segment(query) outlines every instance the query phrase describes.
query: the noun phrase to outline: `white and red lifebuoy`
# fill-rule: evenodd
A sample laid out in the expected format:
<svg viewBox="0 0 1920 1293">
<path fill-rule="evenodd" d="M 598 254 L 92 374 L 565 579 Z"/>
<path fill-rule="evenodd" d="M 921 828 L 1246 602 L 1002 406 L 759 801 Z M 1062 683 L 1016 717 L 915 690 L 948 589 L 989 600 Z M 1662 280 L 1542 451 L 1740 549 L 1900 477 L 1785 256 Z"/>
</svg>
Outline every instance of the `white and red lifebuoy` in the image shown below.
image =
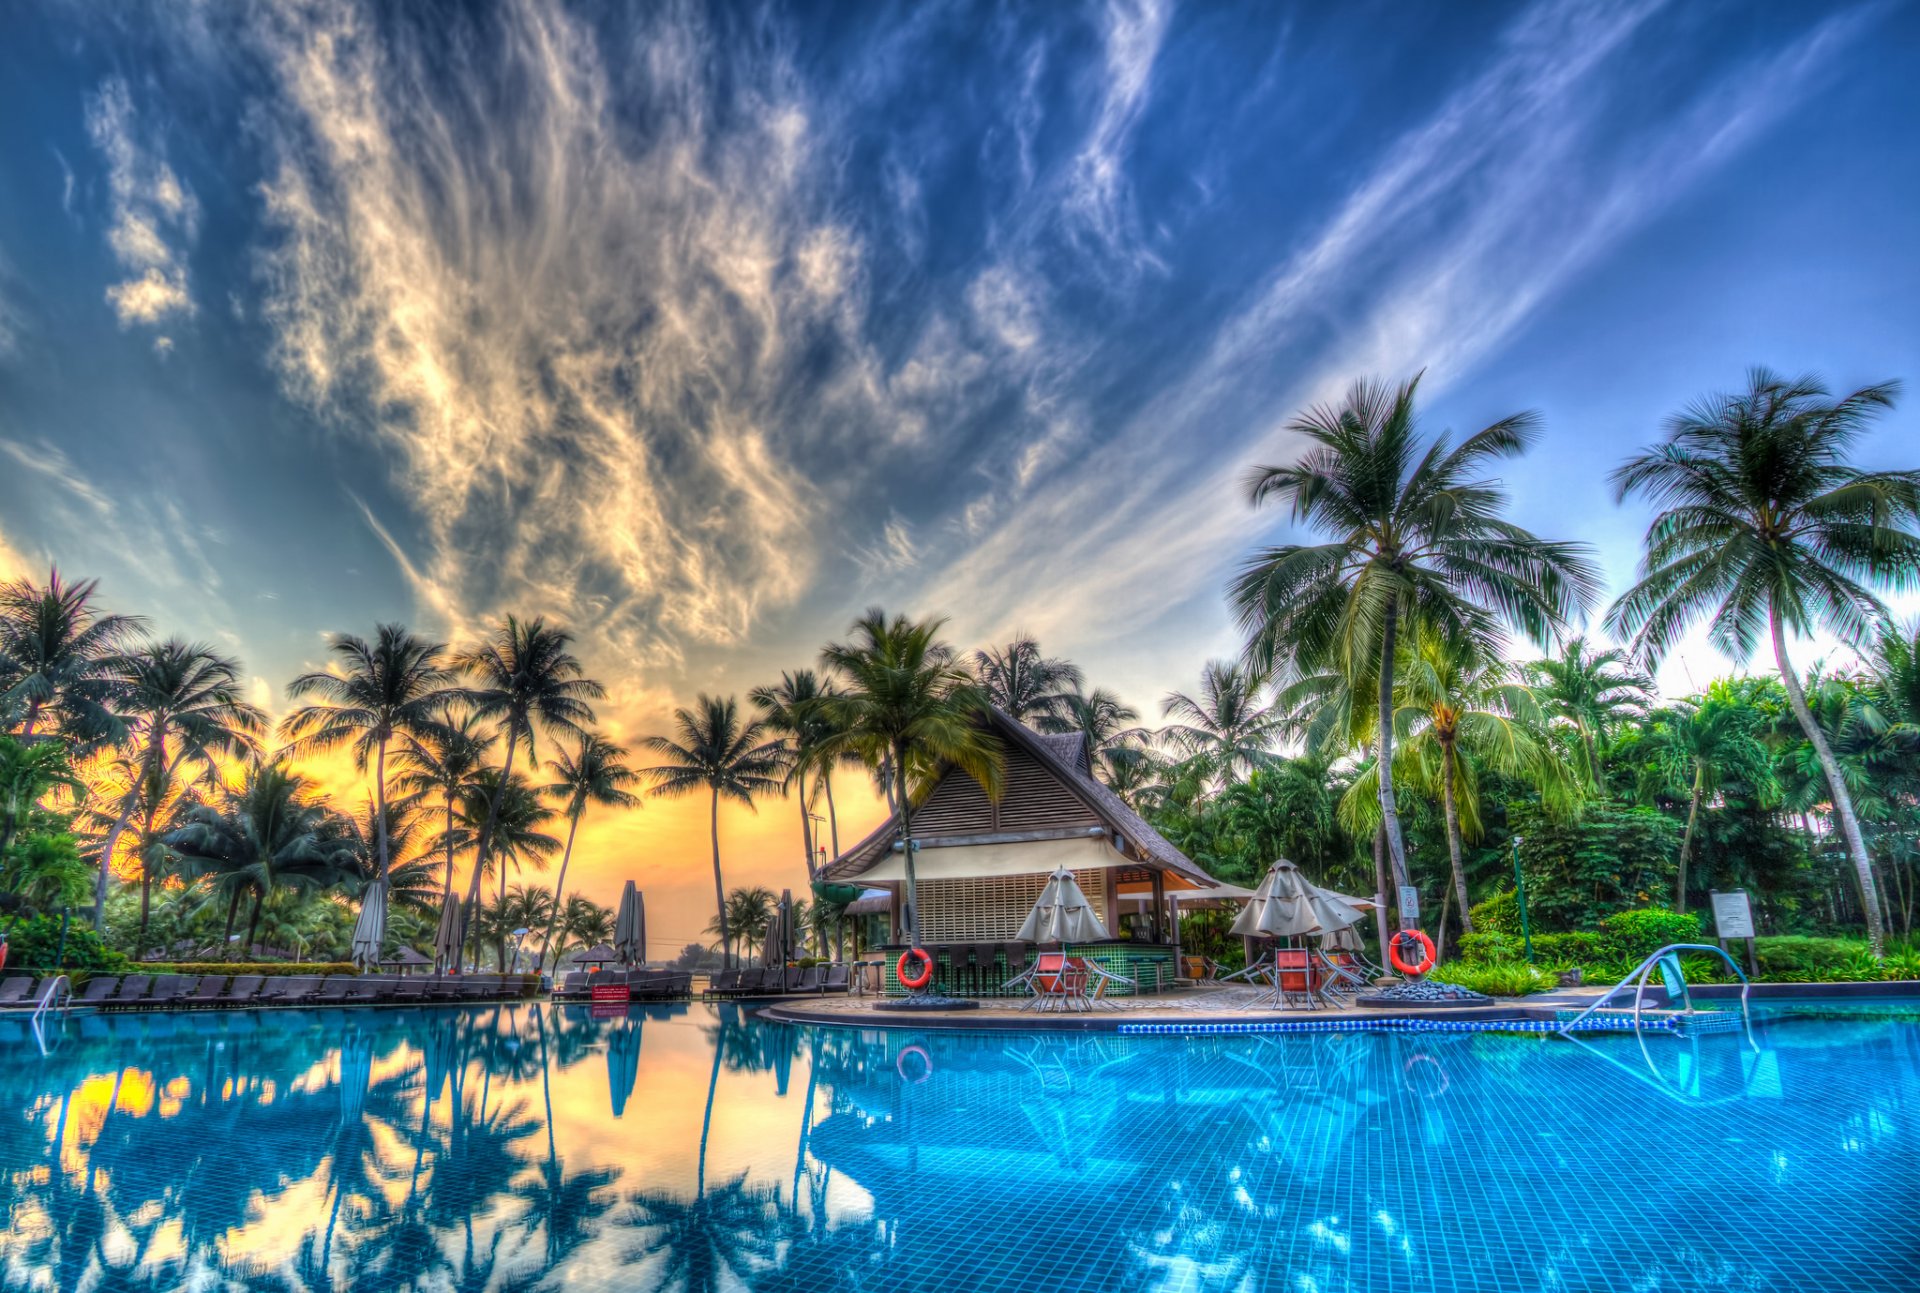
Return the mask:
<svg viewBox="0 0 1920 1293">
<path fill-rule="evenodd" d="M 1388 957 L 1393 967 L 1403 974 L 1417 977 L 1432 969 L 1437 961 L 1437 952 L 1433 941 L 1419 929 L 1402 929 L 1392 936 L 1388 945 Z M 1402 939 L 1411 939 L 1417 943 L 1421 952 L 1421 959 L 1412 965 L 1402 959 L 1400 948 Z"/>
<path fill-rule="evenodd" d="M 926 987 L 931 983 L 934 975 L 934 959 L 928 952 L 918 946 L 909 948 L 901 954 L 896 964 L 896 974 L 900 983 L 910 990 L 917 991 Z M 908 963 L 916 958 L 923 966 L 917 975 L 909 976 Z"/>
</svg>

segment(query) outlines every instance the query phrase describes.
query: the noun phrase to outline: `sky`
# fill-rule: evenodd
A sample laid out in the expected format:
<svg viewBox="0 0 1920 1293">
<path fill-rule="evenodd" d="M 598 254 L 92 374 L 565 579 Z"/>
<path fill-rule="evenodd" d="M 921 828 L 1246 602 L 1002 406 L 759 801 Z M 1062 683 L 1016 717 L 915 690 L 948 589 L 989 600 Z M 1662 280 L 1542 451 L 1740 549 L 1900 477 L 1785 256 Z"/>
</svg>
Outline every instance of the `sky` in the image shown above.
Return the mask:
<svg viewBox="0 0 1920 1293">
<path fill-rule="evenodd" d="M 1160 697 L 1238 646 L 1221 591 L 1248 548 L 1288 537 L 1285 515 L 1245 503 L 1245 471 L 1298 452 L 1288 419 L 1361 378 L 1424 375 L 1424 426 L 1466 432 L 1525 408 L 1545 419 L 1542 444 L 1503 471 L 1516 520 L 1547 536 L 1593 543 L 1615 593 L 1631 579 L 1647 510 L 1614 502 L 1605 477 L 1677 408 L 1763 364 L 1846 387 L 1919 375 L 1920 7 L 1910 3 L 1187 4 L 595 5 L 576 3 L 23 3 L 0 12 L 0 572 L 96 576 L 109 603 L 242 658 L 254 699 L 281 713 L 286 679 L 323 662 L 326 633 L 396 620 L 459 642 L 509 611 L 566 622 L 607 693 L 604 726 L 632 742 L 700 693 L 736 694 L 814 659 L 865 606 L 945 617 L 967 648 L 1025 629 L 1154 717 Z M 666 950 L 696 936 L 712 903 L 704 805 L 659 802 L 585 825 L 571 886 L 611 902 L 625 877 L 641 881 Z M 728 883 L 802 884 L 797 805 L 775 801 L 723 821 Z M 1862 445 L 1866 465 L 1913 465 L 1917 390 Z M 1696 638 L 1660 674 L 1679 693 L 1730 667 Z M 843 839 L 878 820 L 873 801 L 847 786 Z"/>
</svg>

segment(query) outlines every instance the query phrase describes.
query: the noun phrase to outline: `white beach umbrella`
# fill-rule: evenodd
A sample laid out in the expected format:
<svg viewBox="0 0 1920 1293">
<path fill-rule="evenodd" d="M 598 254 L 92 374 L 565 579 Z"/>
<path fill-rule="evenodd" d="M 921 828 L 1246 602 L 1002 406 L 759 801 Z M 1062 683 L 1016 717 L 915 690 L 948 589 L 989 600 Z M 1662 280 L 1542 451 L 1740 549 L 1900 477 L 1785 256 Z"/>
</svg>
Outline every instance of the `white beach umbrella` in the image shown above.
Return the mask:
<svg viewBox="0 0 1920 1293">
<path fill-rule="evenodd" d="M 387 883 L 382 880 L 373 883 L 365 893 L 352 938 L 350 959 L 363 973 L 378 964 L 382 945 L 385 939 L 387 904 Z"/>
<path fill-rule="evenodd" d="M 1289 938 L 1306 935 L 1329 935 L 1360 920 L 1360 913 L 1333 895 L 1314 889 L 1290 860 L 1282 859 L 1275 862 L 1229 930 L 1235 935 Z"/>
<path fill-rule="evenodd" d="M 1016 936 L 1018 941 L 1039 944 L 1083 943 L 1106 940 L 1111 937 L 1070 870 L 1062 868 L 1050 876 L 1037 901 Z"/>
</svg>

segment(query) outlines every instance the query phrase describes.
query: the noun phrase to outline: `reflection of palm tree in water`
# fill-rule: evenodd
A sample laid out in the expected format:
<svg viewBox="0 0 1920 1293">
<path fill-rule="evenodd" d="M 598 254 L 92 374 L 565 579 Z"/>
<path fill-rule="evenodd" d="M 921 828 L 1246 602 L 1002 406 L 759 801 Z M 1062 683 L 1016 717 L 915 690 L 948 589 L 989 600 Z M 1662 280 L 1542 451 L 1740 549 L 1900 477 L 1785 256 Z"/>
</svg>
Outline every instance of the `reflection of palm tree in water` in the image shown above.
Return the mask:
<svg viewBox="0 0 1920 1293">
<path fill-rule="evenodd" d="M 616 1199 L 607 1193 L 623 1174 L 620 1168 L 599 1168 L 567 1175 L 556 1145 L 549 1074 L 553 1057 L 548 1047 L 547 1009 L 534 1007 L 546 1126 L 547 1156 L 536 1177 L 518 1184 L 513 1193 L 529 1205 L 521 1224 L 529 1237 L 538 1229 L 543 1236 L 546 1267 L 548 1273 L 595 1233 L 592 1226 L 611 1209 Z"/>
</svg>

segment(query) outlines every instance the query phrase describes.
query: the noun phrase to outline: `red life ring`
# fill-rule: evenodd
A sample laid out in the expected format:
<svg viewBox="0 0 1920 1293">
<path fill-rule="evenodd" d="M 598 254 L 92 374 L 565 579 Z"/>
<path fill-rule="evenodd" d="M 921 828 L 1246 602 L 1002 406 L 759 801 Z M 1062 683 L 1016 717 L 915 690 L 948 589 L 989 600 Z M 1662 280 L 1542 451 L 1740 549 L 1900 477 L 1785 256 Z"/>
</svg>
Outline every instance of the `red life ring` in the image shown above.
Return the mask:
<svg viewBox="0 0 1920 1293">
<path fill-rule="evenodd" d="M 930 1078 L 933 1068 L 930 1056 L 924 1048 L 916 1043 L 903 1049 L 896 1060 L 896 1070 L 902 1079 L 913 1084 L 922 1084 Z M 918 1055 L 923 1065 L 918 1078 L 909 1074 L 906 1064 L 908 1056 Z"/>
<path fill-rule="evenodd" d="M 1389 939 L 1388 954 L 1390 962 L 1395 969 L 1406 975 L 1419 976 L 1433 968 L 1437 959 L 1435 946 L 1431 939 L 1418 929 L 1402 929 Z M 1422 959 L 1416 964 L 1411 965 L 1402 960 L 1399 949 L 1400 943 L 1403 938 L 1412 938 L 1420 944 L 1423 954 Z"/>
<path fill-rule="evenodd" d="M 934 962 L 932 956 L 924 950 L 917 947 L 909 947 L 899 958 L 896 965 L 896 975 L 901 984 L 908 989 L 916 991 L 930 985 L 934 975 Z M 916 977 L 908 977 L 907 965 L 910 958 L 918 958 L 924 965 L 923 971 Z"/>
</svg>

